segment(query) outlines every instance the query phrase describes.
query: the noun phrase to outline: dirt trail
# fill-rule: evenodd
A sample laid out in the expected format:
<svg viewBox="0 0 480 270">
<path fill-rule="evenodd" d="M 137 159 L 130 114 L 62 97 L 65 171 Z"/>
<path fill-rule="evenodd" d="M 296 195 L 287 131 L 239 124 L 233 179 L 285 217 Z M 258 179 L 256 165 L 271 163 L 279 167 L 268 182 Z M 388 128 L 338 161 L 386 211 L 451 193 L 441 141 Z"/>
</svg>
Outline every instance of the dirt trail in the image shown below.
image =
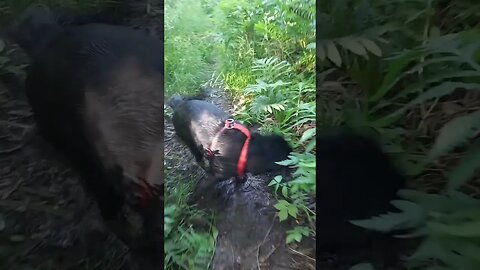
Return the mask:
<svg viewBox="0 0 480 270">
<path fill-rule="evenodd" d="M 285 246 L 285 232 L 288 228 L 286 224 L 280 223 L 275 215 L 276 210 L 273 206 L 276 202 L 271 188 L 266 185 L 272 180 L 273 175 L 261 175 L 253 176 L 248 173 L 248 181 L 242 186 L 236 186 L 233 179 L 216 184 L 214 190 L 206 194 L 194 194 L 199 200 L 198 205 L 203 208 L 214 211 L 216 215 L 216 226 L 219 231 L 216 250 L 213 262 L 213 270 L 251 269 L 315 269 L 315 254 L 313 250 L 294 251 Z M 165 121 L 166 130 L 165 143 L 166 149 L 165 153 L 167 167 L 173 167 L 180 159 L 184 165 L 171 171 L 169 175 L 180 175 L 186 172 L 193 172 L 198 181 L 205 181 L 205 176 L 186 147 L 181 144 L 173 131 L 173 127 L 169 119 Z M 224 90 L 219 88 L 208 88 L 206 100 L 215 104 L 227 112 L 232 113 L 232 106 Z"/>
</svg>

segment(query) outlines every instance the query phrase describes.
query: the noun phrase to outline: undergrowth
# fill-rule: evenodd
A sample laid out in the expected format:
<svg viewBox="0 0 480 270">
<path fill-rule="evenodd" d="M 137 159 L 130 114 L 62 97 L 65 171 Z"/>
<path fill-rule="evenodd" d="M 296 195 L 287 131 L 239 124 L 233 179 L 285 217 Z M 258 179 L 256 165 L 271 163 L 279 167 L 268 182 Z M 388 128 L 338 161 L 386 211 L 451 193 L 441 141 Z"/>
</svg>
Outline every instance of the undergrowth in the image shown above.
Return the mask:
<svg viewBox="0 0 480 270">
<path fill-rule="evenodd" d="M 164 269 L 208 269 L 214 253 L 215 247 L 215 242 L 218 232 L 214 226 L 210 224 L 212 218 L 207 213 L 187 204 L 187 200 L 193 188 L 195 182 L 194 179 L 187 179 L 170 174 L 167 167 L 165 174 L 166 180 L 164 218 L 164 240 L 165 256 Z M 192 224 L 201 223 L 201 228 Z"/>
<path fill-rule="evenodd" d="M 420 239 L 420 244 L 406 260 L 405 266 L 409 269 L 480 269 L 480 263 L 480 201 L 460 189 L 468 182 L 478 179 L 478 169 L 480 165 L 480 148 L 474 139 L 480 131 L 480 115 L 474 99 L 468 100 L 468 94 L 480 90 L 480 34 L 478 30 L 480 15 L 480 4 L 476 1 L 463 0 L 454 2 L 427 0 L 399 1 L 364 0 L 320 1 L 318 19 L 320 27 L 317 46 L 319 54 L 319 91 L 326 91 L 328 83 L 332 81 L 340 82 L 338 88 L 351 95 L 337 100 L 330 99 L 320 100 L 319 104 L 325 113 L 321 118 L 321 126 L 331 126 L 345 123 L 355 127 L 367 127 L 381 135 L 385 149 L 412 181 L 433 181 L 442 188 L 439 193 L 429 194 L 420 190 L 407 189 L 400 192 L 400 199 L 391 203 L 400 211 L 352 223 L 365 228 L 386 232 L 403 232 L 399 237 Z M 444 166 L 446 158 L 454 154 L 461 156 Z M 372 265 L 362 264 L 354 269 L 372 269 Z M 435 175 L 435 179 L 428 180 L 429 175 Z M 456 107 L 450 104 L 464 104 Z"/>
<path fill-rule="evenodd" d="M 209 79 L 214 69 L 213 63 L 214 59 L 212 52 L 213 48 L 211 31 L 213 23 L 202 7 L 200 1 L 190 0 L 182 0 L 180 1 L 165 1 L 165 20 L 164 24 L 165 30 L 164 42 L 165 60 L 165 98 L 170 97 L 173 93 L 182 94 L 189 94 L 197 92 L 202 84 Z"/>
</svg>

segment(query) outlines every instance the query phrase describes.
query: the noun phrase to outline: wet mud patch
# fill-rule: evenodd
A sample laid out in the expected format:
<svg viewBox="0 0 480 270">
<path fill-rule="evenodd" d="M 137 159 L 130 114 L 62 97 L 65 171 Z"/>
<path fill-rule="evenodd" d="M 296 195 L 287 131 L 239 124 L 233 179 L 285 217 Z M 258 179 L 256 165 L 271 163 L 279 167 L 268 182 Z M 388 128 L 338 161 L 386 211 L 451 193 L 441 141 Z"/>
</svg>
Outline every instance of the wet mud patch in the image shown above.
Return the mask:
<svg viewBox="0 0 480 270">
<path fill-rule="evenodd" d="M 188 171 L 195 174 L 198 186 L 192 195 L 199 208 L 213 212 L 215 216 L 215 225 L 219 232 L 217 239 L 216 249 L 211 269 L 219 270 L 282 269 L 315 269 L 315 245 L 314 240 L 299 246 L 288 247 L 285 243 L 286 233 L 292 226 L 286 222 L 280 222 L 276 214 L 277 210 L 273 206 L 277 201 L 272 193 L 272 188 L 267 186 L 275 175 L 270 174 L 258 175 L 247 174 L 248 180 L 243 184 L 236 184 L 234 178 L 222 182 L 210 184 L 206 184 L 206 176 L 201 167 L 197 165 L 192 155 L 176 136 L 170 118 L 166 118 L 165 127 L 170 131 L 165 133 L 165 157 L 167 165 L 172 167 L 181 160 L 183 165 L 171 172 L 173 175 Z M 225 90 L 220 88 L 206 88 L 204 92 L 205 100 L 216 105 L 228 113 L 232 113 L 233 107 Z"/>
</svg>

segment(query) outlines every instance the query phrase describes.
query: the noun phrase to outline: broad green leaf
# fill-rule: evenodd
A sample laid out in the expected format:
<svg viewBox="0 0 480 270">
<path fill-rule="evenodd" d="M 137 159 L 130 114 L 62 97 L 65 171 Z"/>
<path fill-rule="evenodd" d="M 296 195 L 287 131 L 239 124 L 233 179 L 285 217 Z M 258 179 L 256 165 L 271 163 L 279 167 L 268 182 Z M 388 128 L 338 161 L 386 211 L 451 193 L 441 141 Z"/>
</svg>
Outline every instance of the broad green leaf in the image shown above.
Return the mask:
<svg viewBox="0 0 480 270">
<path fill-rule="evenodd" d="M 286 220 L 288 216 L 288 213 L 286 208 L 282 208 L 279 212 L 279 220 L 282 221 Z"/>
<path fill-rule="evenodd" d="M 298 209 L 295 205 L 291 204 L 287 207 L 287 208 L 289 215 L 295 218 L 297 218 L 298 210 Z"/>
<path fill-rule="evenodd" d="M 286 243 L 288 244 L 294 241 L 295 239 L 295 235 L 293 232 L 292 234 L 288 234 L 286 238 Z"/>
<path fill-rule="evenodd" d="M 298 242 L 300 242 L 302 238 L 302 235 L 297 233 L 298 234 L 294 234 L 295 240 Z"/>
<path fill-rule="evenodd" d="M 369 96 L 369 101 L 376 102 L 383 98 L 388 91 L 395 86 L 402 76 L 402 72 L 404 68 L 408 66 L 411 62 L 416 60 L 424 53 L 419 50 L 414 50 L 412 51 L 407 51 L 400 54 L 393 58 L 389 65 L 387 70 L 389 71 L 385 76 L 381 86 L 370 98 Z"/>
<path fill-rule="evenodd" d="M 444 258 L 448 258 L 449 256 L 449 252 L 448 248 L 444 247 L 441 242 L 437 241 L 437 239 L 432 237 L 430 237 L 423 240 L 414 253 L 410 256 L 409 257 L 410 260 L 422 260 L 429 259 L 437 257 Z"/>
<path fill-rule="evenodd" d="M 431 212 L 450 212 L 455 211 L 459 209 L 467 209 L 471 208 L 475 209 L 480 207 L 480 201 L 474 199 L 464 194 L 458 192 L 452 191 L 448 196 L 441 194 L 432 194 L 419 191 L 415 190 L 409 190 L 405 189 L 398 192 L 399 196 L 408 200 L 415 203 L 420 206 L 426 211 Z M 456 213 L 460 214 L 463 212 L 458 212 Z"/>
<path fill-rule="evenodd" d="M 407 88 L 394 98 L 404 97 L 414 93 L 419 93 L 423 89 L 425 89 L 425 86 L 431 84 L 440 82 L 446 80 L 450 80 L 460 78 L 478 77 L 480 72 L 469 70 L 467 71 L 450 70 L 442 72 L 429 77 L 423 82 L 412 85 Z"/>
<path fill-rule="evenodd" d="M 282 181 L 283 177 L 280 175 L 278 175 L 273 178 L 275 179 L 271 179 L 273 180 L 267 185 L 270 186 L 276 184 L 280 184 Z"/>
<path fill-rule="evenodd" d="M 376 128 L 382 128 L 390 126 L 394 123 L 400 120 L 403 116 L 404 111 L 402 110 L 397 110 L 397 111 L 379 119 L 375 120 L 369 122 L 369 125 Z"/>
<path fill-rule="evenodd" d="M 480 145 L 477 144 L 466 153 L 466 155 L 461 158 L 457 166 L 450 171 L 448 177 L 447 189 L 449 193 L 450 192 L 460 187 L 474 176 L 475 172 L 480 168 Z"/>
<path fill-rule="evenodd" d="M 324 47 L 320 45 L 321 46 L 318 46 L 316 51 L 318 56 L 321 61 L 324 61 L 326 57 L 326 53 Z"/>
<path fill-rule="evenodd" d="M 377 56 L 382 56 L 382 52 L 380 48 L 374 41 L 364 38 L 360 38 L 360 41 L 365 48 L 373 54 Z"/>
<path fill-rule="evenodd" d="M 418 93 L 423 89 L 425 89 L 426 85 L 440 82 L 445 80 L 449 80 L 459 78 L 472 77 L 472 78 L 480 76 L 479 75 L 478 71 L 474 71 L 470 70 L 467 71 L 450 70 L 436 74 L 435 75 L 428 77 L 425 81 L 414 84 L 403 90 L 398 94 L 391 99 L 396 99 L 403 98 L 411 94 Z M 391 102 L 385 102 L 379 101 L 377 105 L 370 110 L 370 114 L 374 113 L 381 109 L 391 105 Z"/>
<path fill-rule="evenodd" d="M 416 98 L 410 102 L 408 104 L 405 109 L 411 108 L 413 106 L 435 98 L 439 98 L 450 94 L 457 89 L 462 88 L 469 90 L 480 90 L 480 84 L 474 83 L 450 82 L 445 82 L 429 89 L 424 93 L 420 95 Z"/>
<path fill-rule="evenodd" d="M 450 152 L 454 148 L 462 144 L 466 141 L 471 138 L 480 127 L 480 111 L 478 111 L 468 115 L 455 118 L 443 126 L 438 136 L 435 141 L 433 146 L 428 155 L 428 160 L 431 161 L 435 160 L 439 157 Z"/>
<path fill-rule="evenodd" d="M 327 45 L 327 57 L 337 66 L 341 66 L 342 62 L 342 60 L 339 52 L 335 45 L 332 41 L 328 41 L 326 45 Z"/>
<path fill-rule="evenodd" d="M 459 88 L 472 89 L 480 89 L 480 84 L 471 83 L 451 82 L 445 82 L 441 84 L 431 88 L 426 92 L 420 95 L 416 98 L 400 109 L 386 116 L 372 122 L 375 127 L 384 127 L 390 125 L 399 119 L 406 111 L 410 109 L 414 106 L 422 103 L 431 99 L 443 97 L 444 96 L 450 94 L 454 91 Z"/>
<path fill-rule="evenodd" d="M 404 212 L 398 213 L 389 213 L 373 217 L 369 219 L 365 220 L 351 220 L 350 222 L 355 225 L 369 229 L 375 230 L 383 232 L 389 232 L 394 230 L 410 228 L 417 226 L 420 222 L 424 219 L 425 215 L 421 208 L 414 203 L 406 201 L 399 200 L 395 200 L 390 203 Z"/>
<path fill-rule="evenodd" d="M 277 162 L 274 163 L 281 165 L 286 166 L 297 164 L 296 163 L 296 161 L 289 159 L 286 160 Z"/>
<path fill-rule="evenodd" d="M 286 209 L 287 207 L 290 203 L 285 200 L 279 200 L 274 206 L 277 210 Z"/>
<path fill-rule="evenodd" d="M 309 142 L 305 148 L 306 153 L 307 152 L 311 152 L 314 149 L 316 145 L 316 141 L 314 140 L 313 140 Z"/>
<path fill-rule="evenodd" d="M 217 238 L 219 233 L 218 229 L 214 226 L 212 226 L 212 235 L 215 240 Z"/>
<path fill-rule="evenodd" d="M 357 226 L 362 227 L 366 229 L 378 231 L 383 232 L 390 232 L 398 228 L 402 228 L 406 224 L 408 224 L 409 217 L 404 213 L 390 213 L 382 215 L 376 216 L 363 220 L 350 220 L 349 222 Z"/>
<path fill-rule="evenodd" d="M 447 225 L 435 222 L 430 222 L 427 226 L 431 229 L 436 233 L 440 233 L 454 236 L 467 237 L 480 237 L 480 221 L 475 221 L 477 222 L 465 222 L 464 224 L 454 225 Z"/>
<path fill-rule="evenodd" d="M 358 55 L 362 55 L 362 56 L 367 54 L 365 49 L 362 44 L 352 37 L 345 37 L 347 38 L 343 38 L 335 40 L 336 42 L 337 43 L 346 49 Z"/>
<path fill-rule="evenodd" d="M 281 192 L 282 192 L 283 197 L 286 197 L 284 198 L 288 197 L 288 189 L 286 185 L 285 184 L 282 188 Z"/>
<path fill-rule="evenodd" d="M 302 143 L 311 138 L 314 136 L 315 136 L 316 130 L 316 128 L 312 128 L 307 130 L 302 134 L 302 136 L 299 141 L 299 143 Z"/>
</svg>

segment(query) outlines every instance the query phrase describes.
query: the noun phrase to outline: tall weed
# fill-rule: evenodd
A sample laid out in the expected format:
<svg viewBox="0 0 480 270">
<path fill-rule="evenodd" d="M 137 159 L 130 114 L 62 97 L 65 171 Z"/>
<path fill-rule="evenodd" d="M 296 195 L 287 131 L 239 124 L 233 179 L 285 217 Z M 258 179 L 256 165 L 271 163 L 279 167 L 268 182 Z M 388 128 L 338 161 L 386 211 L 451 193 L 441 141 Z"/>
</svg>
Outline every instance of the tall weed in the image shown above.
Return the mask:
<svg viewBox="0 0 480 270">
<path fill-rule="evenodd" d="M 213 23 L 202 7 L 201 2 L 193 0 L 182 0 L 178 1 L 166 1 L 165 6 L 165 21 L 164 25 L 165 29 L 164 45 L 165 57 L 165 96 L 170 96 L 174 93 L 187 94 L 196 92 L 203 82 L 209 78 L 214 69 L 212 64 L 215 58 L 212 53 L 214 36 L 212 36 L 212 31 Z"/>
</svg>

